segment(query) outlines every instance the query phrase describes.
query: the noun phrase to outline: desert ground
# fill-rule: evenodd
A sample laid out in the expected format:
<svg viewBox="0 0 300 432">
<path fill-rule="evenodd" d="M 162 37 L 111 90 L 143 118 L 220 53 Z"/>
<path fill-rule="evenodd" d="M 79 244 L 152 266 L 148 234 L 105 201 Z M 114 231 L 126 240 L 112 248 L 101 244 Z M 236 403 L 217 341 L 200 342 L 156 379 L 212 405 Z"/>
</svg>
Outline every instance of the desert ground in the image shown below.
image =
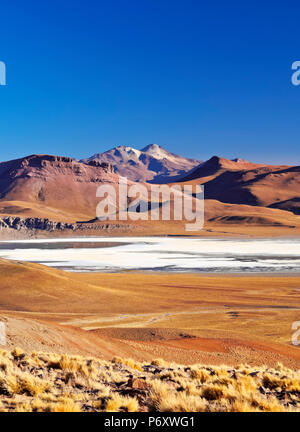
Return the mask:
<svg viewBox="0 0 300 432">
<path fill-rule="evenodd" d="M 115 355 L 140 361 L 151 360 L 158 357 L 183 364 L 206 363 L 214 365 L 226 364 L 234 366 L 239 363 L 274 366 L 279 362 L 290 368 L 300 368 L 300 348 L 292 345 L 292 323 L 300 318 L 300 276 L 232 275 L 161 274 L 147 274 L 127 272 L 114 274 L 84 273 L 71 273 L 35 264 L 3 260 L 0 263 L 0 320 L 7 324 L 7 350 L 18 346 L 27 352 L 36 351 L 89 355 L 108 360 Z"/>
<path fill-rule="evenodd" d="M 185 274 L 147 274 L 128 271 L 121 273 L 71 273 L 36 264 L 0 259 L 0 321 L 6 324 L 6 345 L 0 348 L 0 411 L 120 412 L 253 411 L 299 411 L 300 370 L 300 347 L 292 345 L 292 323 L 300 318 L 300 276 Z"/>
</svg>

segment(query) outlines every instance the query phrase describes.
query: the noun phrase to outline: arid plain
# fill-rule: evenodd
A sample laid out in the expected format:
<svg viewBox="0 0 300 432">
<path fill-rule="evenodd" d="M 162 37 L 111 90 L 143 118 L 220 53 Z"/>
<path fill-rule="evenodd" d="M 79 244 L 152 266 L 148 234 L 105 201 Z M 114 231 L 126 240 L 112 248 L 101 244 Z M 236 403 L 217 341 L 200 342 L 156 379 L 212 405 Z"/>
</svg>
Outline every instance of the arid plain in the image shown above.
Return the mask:
<svg viewBox="0 0 300 432">
<path fill-rule="evenodd" d="M 232 275 L 158 274 L 147 274 L 127 272 L 114 274 L 84 273 L 71 273 L 35 264 L 12 261 L 0 260 L 0 284 L 1 290 L 0 317 L 8 326 L 7 348 L 19 346 L 26 351 L 46 351 L 96 356 L 100 358 L 109 359 L 117 355 L 142 361 L 159 357 L 167 360 L 185 364 L 200 363 L 235 365 L 241 363 L 272 366 L 280 362 L 290 367 L 300 368 L 300 348 L 292 345 L 291 323 L 299 320 L 300 306 L 300 276 Z"/>
</svg>

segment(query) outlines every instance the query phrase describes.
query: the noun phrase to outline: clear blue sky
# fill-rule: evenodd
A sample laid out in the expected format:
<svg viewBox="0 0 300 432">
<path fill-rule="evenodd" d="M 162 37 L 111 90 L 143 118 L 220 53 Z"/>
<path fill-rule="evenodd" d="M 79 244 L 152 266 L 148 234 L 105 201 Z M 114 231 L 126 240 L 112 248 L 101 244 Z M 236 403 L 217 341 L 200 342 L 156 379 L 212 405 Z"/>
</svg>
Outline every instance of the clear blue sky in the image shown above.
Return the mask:
<svg viewBox="0 0 300 432">
<path fill-rule="evenodd" d="M 1 3 L 0 20 L 0 60 L 5 62 L 7 67 L 7 87 L 0 87 L 0 161 L 35 153 L 59 154 L 82 158 L 118 145 L 129 145 L 139 148 L 150 143 L 157 143 L 174 152 L 201 159 L 205 159 L 215 154 L 230 158 L 239 157 L 259 161 L 300 164 L 300 87 L 291 86 L 291 63 L 300 59 L 300 1 L 262 1 L 140 0 L 15 0 Z"/>
</svg>

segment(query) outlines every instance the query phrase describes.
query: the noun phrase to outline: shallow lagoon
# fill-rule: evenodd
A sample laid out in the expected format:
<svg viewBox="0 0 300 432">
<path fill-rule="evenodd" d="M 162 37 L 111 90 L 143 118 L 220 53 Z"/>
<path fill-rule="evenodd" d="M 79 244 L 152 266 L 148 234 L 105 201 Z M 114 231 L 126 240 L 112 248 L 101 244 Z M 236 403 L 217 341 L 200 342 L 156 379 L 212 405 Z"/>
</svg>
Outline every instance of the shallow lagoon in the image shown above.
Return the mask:
<svg viewBox="0 0 300 432">
<path fill-rule="evenodd" d="M 0 242 L 0 257 L 15 260 L 19 260 L 43 264 L 53 267 L 73 271 L 93 272 L 98 271 L 108 271 L 112 272 L 128 270 L 179 272 L 199 272 L 232 273 L 248 272 L 252 273 L 269 272 L 283 273 L 300 272 L 300 239 L 216 239 L 163 237 L 159 238 L 154 237 L 134 238 L 122 237 L 118 238 L 97 237 L 93 238 L 81 238 Z"/>
</svg>

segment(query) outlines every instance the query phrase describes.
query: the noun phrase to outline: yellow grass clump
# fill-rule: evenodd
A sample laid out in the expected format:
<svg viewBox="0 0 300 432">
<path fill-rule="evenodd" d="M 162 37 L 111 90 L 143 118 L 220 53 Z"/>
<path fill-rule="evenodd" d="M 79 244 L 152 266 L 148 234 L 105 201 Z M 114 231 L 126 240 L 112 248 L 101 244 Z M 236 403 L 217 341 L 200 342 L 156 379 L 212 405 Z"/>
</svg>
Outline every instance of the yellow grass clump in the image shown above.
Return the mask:
<svg viewBox="0 0 300 432">
<path fill-rule="evenodd" d="M 140 411 L 157 412 L 211 412 L 226 411 L 230 412 L 271 411 L 300 411 L 300 371 L 288 369 L 280 363 L 276 368 L 242 366 L 232 367 L 227 366 L 195 365 L 190 367 L 166 362 L 160 359 L 142 363 L 133 360 L 116 357 L 110 362 L 97 359 L 75 356 L 40 353 L 27 354 L 16 347 L 12 352 L 0 350 L 0 412 L 14 411 L 21 412 L 35 411 L 40 412 L 95 412 L 99 411 L 114 412 L 135 412 Z"/>
</svg>

